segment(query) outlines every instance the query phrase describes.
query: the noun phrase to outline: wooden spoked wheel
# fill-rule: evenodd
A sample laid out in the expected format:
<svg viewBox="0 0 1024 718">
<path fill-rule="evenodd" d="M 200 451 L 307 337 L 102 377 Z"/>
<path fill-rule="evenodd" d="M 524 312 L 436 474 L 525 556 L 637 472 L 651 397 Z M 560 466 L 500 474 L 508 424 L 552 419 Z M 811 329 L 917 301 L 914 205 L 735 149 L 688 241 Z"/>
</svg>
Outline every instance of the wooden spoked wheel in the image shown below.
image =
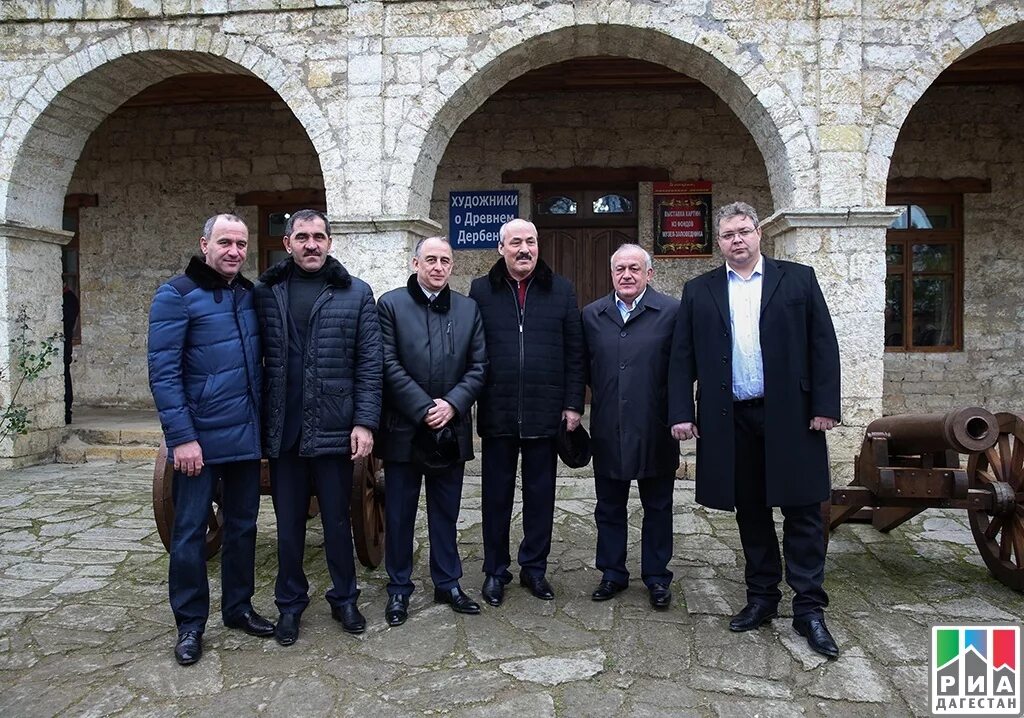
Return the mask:
<svg viewBox="0 0 1024 718">
<path fill-rule="evenodd" d="M 153 489 L 153 504 L 154 516 L 160 538 L 166 550 L 170 550 L 174 518 L 173 486 L 174 474 L 173 465 L 167 462 L 167 449 L 165 443 L 162 439 L 154 468 Z M 223 513 L 219 505 L 219 488 L 215 495 L 210 509 L 206 539 L 206 553 L 208 559 L 213 556 L 220 550 L 224 522 Z"/>
<path fill-rule="evenodd" d="M 350 514 L 355 547 L 359 562 L 367 568 L 374 569 L 381 564 L 383 556 L 385 527 L 384 520 L 384 480 L 380 463 L 374 456 L 355 461 L 350 509 Z"/>
<path fill-rule="evenodd" d="M 973 535 L 982 557 L 993 576 L 1006 585 L 1018 591 L 1024 591 L 1024 417 L 1005 412 L 996 414 L 999 425 L 999 437 L 996 445 L 984 452 L 972 454 L 968 463 L 968 474 L 971 488 L 989 490 L 993 494 L 992 510 L 973 510 L 968 512 Z"/>
</svg>

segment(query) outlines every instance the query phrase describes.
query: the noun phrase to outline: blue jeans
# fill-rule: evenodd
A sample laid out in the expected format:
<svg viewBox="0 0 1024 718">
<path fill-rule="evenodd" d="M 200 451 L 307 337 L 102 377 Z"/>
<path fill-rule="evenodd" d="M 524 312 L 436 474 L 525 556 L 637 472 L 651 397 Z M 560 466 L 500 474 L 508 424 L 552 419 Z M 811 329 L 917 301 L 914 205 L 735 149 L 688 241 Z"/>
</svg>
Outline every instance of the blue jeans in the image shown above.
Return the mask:
<svg viewBox="0 0 1024 718">
<path fill-rule="evenodd" d="M 174 473 L 172 492 L 175 513 L 171 544 L 168 580 L 170 604 L 180 633 L 186 631 L 204 631 L 209 614 L 209 587 L 206 562 L 206 538 L 212 501 L 221 481 L 219 503 L 224 515 L 221 552 L 222 618 L 229 621 L 250 610 L 254 587 L 255 541 L 260 492 L 260 461 L 251 460 L 204 466 L 199 475 L 191 477 L 179 472 Z"/>
</svg>

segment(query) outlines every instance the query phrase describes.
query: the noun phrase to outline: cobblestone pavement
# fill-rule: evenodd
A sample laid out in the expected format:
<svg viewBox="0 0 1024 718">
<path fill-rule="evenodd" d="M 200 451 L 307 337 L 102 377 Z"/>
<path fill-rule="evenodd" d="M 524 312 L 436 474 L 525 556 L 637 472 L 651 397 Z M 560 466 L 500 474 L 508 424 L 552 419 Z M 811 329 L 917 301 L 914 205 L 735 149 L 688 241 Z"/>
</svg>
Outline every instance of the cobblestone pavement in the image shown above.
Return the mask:
<svg viewBox="0 0 1024 718">
<path fill-rule="evenodd" d="M 784 615 L 758 632 L 730 634 L 726 618 L 743 604 L 742 563 L 733 516 L 695 508 L 689 481 L 677 483 L 674 602 L 669 612 L 655 613 L 639 580 L 613 601 L 594 604 L 588 596 L 600 578 L 594 567 L 593 483 L 585 478 L 560 478 L 551 577 L 558 599 L 540 602 L 513 583 L 501 608 L 484 607 L 482 616 L 461 616 L 431 602 L 425 545 L 417 546 L 416 591 L 407 625 L 388 629 L 383 621 L 386 575 L 382 569 L 362 572 L 360 605 L 370 624 L 361 638 L 343 634 L 321 597 L 327 580 L 317 522 L 310 522 L 307 559 L 314 600 L 304 617 L 299 643 L 289 648 L 223 628 L 218 621 L 216 559 L 212 563 L 214 606 L 201 663 L 184 669 L 173 661 L 174 628 L 166 597 L 167 558 L 155 530 L 150 501 L 151 464 L 92 463 L 38 467 L 0 474 L 0 716 L 103 715 L 460 716 L 875 716 L 926 715 L 929 623 L 1020 622 L 1022 598 L 991 578 L 981 564 L 963 514 L 929 511 L 888 536 L 863 525 L 846 526 L 833 536 L 828 558 L 829 623 L 844 652 L 838 661 L 827 662 L 811 652 Z M 467 591 L 479 596 L 481 557 L 479 479 L 468 477 L 460 525 Z M 275 559 L 273 511 L 264 496 L 258 538 L 256 607 L 270 617 Z M 640 510 L 633 491 L 629 564 L 638 575 Z"/>
</svg>

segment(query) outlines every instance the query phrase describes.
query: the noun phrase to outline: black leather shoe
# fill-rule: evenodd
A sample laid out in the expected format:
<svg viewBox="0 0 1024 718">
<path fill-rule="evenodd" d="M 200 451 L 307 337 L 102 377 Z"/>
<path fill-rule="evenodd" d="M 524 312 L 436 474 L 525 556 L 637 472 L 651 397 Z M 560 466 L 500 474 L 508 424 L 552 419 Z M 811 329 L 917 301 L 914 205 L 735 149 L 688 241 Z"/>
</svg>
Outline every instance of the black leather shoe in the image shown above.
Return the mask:
<svg viewBox="0 0 1024 718">
<path fill-rule="evenodd" d="M 355 603 L 350 603 L 339 606 L 332 607 L 331 614 L 333 619 L 341 623 L 345 631 L 352 634 L 360 634 L 365 630 L 366 622 Z"/>
<path fill-rule="evenodd" d="M 607 580 L 601 580 L 597 588 L 592 592 L 591 597 L 593 601 L 607 601 L 626 589 L 627 585 Z"/>
<path fill-rule="evenodd" d="M 669 607 L 672 597 L 671 591 L 667 585 L 661 584 L 654 584 L 649 587 L 649 600 L 652 607 L 656 609 L 665 609 Z"/>
<path fill-rule="evenodd" d="M 813 650 L 831 659 L 837 658 L 839 654 L 839 648 L 830 633 L 825 623 L 824 617 L 814 617 L 803 619 L 794 619 L 793 626 L 797 633 L 806 638 L 809 645 Z"/>
<path fill-rule="evenodd" d="M 537 598 L 544 600 L 553 600 L 555 596 L 551 585 L 543 575 L 537 576 L 532 576 L 525 574 L 520 574 L 520 584 L 529 589 L 532 594 Z"/>
<path fill-rule="evenodd" d="M 250 635 L 260 637 L 269 637 L 275 634 L 275 627 L 273 623 L 261 616 L 253 609 L 249 609 L 248 611 L 230 620 L 225 620 L 224 625 L 229 628 L 241 630 Z"/>
<path fill-rule="evenodd" d="M 499 606 L 503 602 L 505 583 L 501 578 L 491 575 L 486 575 L 481 591 L 482 598 L 490 605 Z"/>
<path fill-rule="evenodd" d="M 283 646 L 290 646 L 296 642 L 299 634 L 299 627 L 301 614 L 297 613 L 281 613 L 275 631 L 275 638 L 278 643 Z"/>
<path fill-rule="evenodd" d="M 201 658 L 203 650 L 202 645 L 202 633 L 197 631 L 186 631 L 179 634 L 176 646 L 174 651 L 176 660 L 182 666 L 194 664 Z"/>
<path fill-rule="evenodd" d="M 409 597 L 404 595 L 394 594 L 389 596 L 385 611 L 385 617 L 386 621 L 389 626 L 398 626 L 405 623 L 408 616 L 408 609 Z"/>
<path fill-rule="evenodd" d="M 777 612 L 776 608 L 753 602 L 747 604 L 741 611 L 732 617 L 729 626 L 730 630 L 736 632 L 742 632 L 755 629 L 777 617 Z"/>
<path fill-rule="evenodd" d="M 449 604 L 455 612 L 464 614 L 475 615 L 480 613 L 480 606 L 470 598 L 458 585 L 448 590 L 439 589 L 435 588 L 434 595 L 435 602 Z"/>
</svg>

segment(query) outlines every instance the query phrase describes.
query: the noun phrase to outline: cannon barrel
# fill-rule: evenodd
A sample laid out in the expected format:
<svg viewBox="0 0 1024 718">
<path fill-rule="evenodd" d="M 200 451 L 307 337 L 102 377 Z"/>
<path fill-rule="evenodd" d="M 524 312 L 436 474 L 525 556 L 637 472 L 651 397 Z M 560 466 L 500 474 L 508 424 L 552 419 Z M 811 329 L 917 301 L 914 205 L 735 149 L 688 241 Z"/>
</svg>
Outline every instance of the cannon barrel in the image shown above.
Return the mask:
<svg viewBox="0 0 1024 718">
<path fill-rule="evenodd" d="M 969 407 L 950 411 L 945 414 L 916 414 L 898 415 L 877 419 L 867 426 L 865 438 L 884 438 L 888 440 L 890 453 L 894 455 L 913 455 L 950 450 L 966 454 L 984 451 L 994 446 L 999 436 L 999 423 L 994 414 L 981 407 Z"/>
</svg>

